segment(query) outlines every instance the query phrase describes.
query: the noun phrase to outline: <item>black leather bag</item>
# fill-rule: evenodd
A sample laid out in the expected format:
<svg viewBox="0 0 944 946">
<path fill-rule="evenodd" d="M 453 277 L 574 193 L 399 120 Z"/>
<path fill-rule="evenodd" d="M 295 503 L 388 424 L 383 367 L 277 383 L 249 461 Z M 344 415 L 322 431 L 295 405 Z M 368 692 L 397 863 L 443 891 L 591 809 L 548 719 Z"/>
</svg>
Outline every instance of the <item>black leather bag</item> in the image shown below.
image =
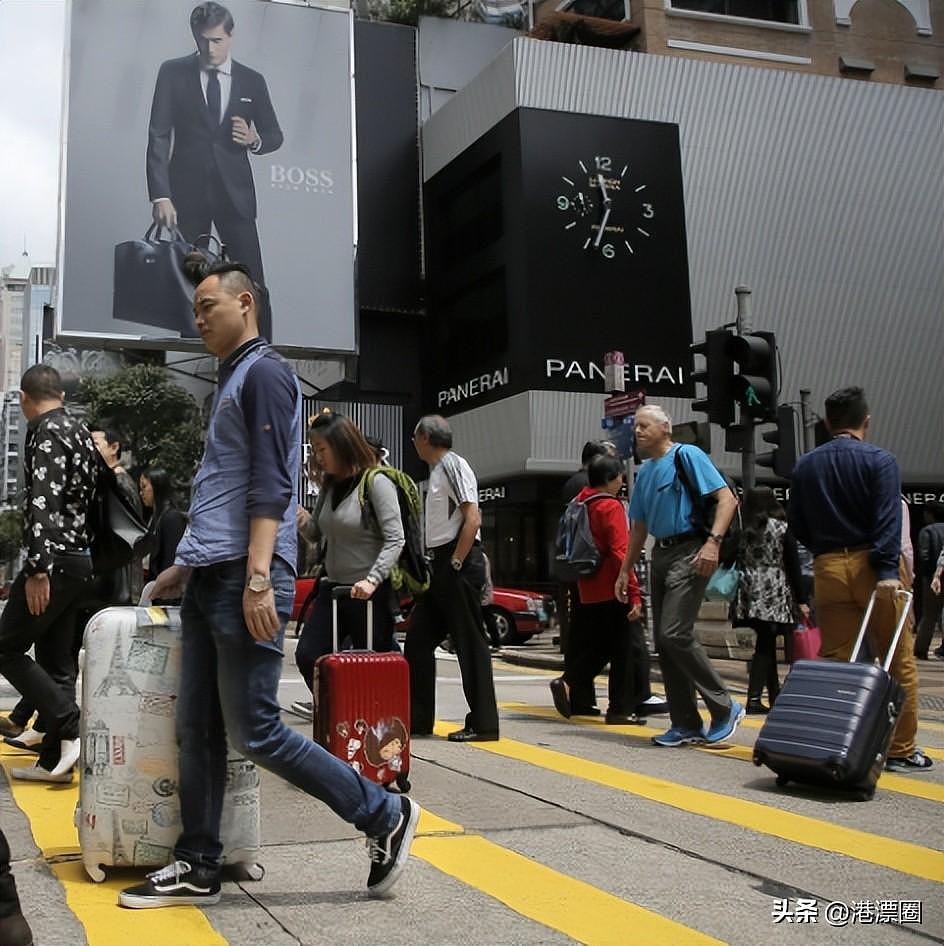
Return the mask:
<svg viewBox="0 0 944 946">
<path fill-rule="evenodd" d="M 194 288 L 184 271 L 183 260 L 194 248 L 177 229 L 172 230 L 152 224 L 141 239 L 121 243 L 115 246 L 114 274 L 113 318 L 142 323 L 162 328 L 189 338 L 197 337 L 192 308 Z"/>
<path fill-rule="evenodd" d="M 104 575 L 154 552 L 157 545 L 156 537 L 141 520 L 137 512 L 120 488 L 114 472 L 99 456 L 96 487 L 88 514 L 88 522 L 90 531 L 92 562 L 95 574 Z"/>
</svg>

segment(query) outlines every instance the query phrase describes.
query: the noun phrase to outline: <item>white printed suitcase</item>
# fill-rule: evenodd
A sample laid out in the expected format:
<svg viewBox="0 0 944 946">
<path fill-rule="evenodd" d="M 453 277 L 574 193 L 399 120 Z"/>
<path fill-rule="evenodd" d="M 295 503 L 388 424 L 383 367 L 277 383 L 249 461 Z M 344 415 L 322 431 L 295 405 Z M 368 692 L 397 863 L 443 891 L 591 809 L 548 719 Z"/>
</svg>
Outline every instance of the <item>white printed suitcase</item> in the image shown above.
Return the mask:
<svg viewBox="0 0 944 946">
<path fill-rule="evenodd" d="M 92 881 L 104 881 L 103 866 L 161 867 L 169 863 L 181 826 L 177 793 L 178 759 L 175 735 L 175 711 L 181 664 L 181 631 L 179 607 L 111 607 L 94 614 L 85 629 L 82 686 L 80 796 L 76 819 L 83 862 Z M 249 878 L 260 880 L 264 872 L 257 860 L 260 850 L 259 774 L 253 763 L 229 753 L 221 830 L 226 866 L 238 865 Z"/>
</svg>

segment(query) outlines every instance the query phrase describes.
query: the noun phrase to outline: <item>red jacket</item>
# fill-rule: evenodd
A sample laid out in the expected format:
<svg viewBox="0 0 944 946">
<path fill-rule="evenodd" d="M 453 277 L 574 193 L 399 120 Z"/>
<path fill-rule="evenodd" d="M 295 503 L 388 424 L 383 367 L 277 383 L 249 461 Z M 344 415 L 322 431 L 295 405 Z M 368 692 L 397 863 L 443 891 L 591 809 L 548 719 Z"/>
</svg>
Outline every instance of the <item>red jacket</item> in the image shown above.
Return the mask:
<svg viewBox="0 0 944 946">
<path fill-rule="evenodd" d="M 629 530 L 626 508 L 623 502 L 615 497 L 594 500 L 588 506 L 590 529 L 597 546 L 603 556 L 601 566 L 595 574 L 578 580 L 579 597 L 582 603 L 589 604 L 615 600 L 614 586 L 629 542 Z M 635 574 L 631 571 L 629 575 L 628 593 L 630 605 L 634 606 L 641 603 L 641 594 Z M 574 498 L 583 502 L 589 497 L 601 492 L 598 488 L 586 486 Z"/>
</svg>

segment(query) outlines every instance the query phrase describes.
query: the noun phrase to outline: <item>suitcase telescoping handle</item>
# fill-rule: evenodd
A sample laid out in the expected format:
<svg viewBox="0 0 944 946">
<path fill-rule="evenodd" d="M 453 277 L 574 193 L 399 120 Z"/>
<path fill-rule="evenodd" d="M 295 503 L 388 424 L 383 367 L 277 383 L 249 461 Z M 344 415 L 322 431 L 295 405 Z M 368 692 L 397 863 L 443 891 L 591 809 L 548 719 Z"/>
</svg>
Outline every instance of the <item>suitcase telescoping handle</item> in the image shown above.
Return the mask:
<svg viewBox="0 0 944 946">
<path fill-rule="evenodd" d="M 897 623 L 896 629 L 883 664 L 884 671 L 888 672 L 911 608 L 913 600 L 913 593 L 900 588 L 896 593 L 896 597 L 904 598 L 904 605 Z M 855 662 L 860 651 L 871 616 L 876 599 L 877 589 L 871 594 L 849 662 Z"/>
<path fill-rule="evenodd" d="M 350 585 L 336 585 L 331 588 L 332 600 L 332 634 L 333 652 L 337 652 L 339 648 L 338 602 L 340 598 L 350 596 L 354 587 Z M 365 602 L 367 607 L 366 628 L 366 640 L 367 650 L 373 650 L 373 599 L 372 597 Z"/>
</svg>

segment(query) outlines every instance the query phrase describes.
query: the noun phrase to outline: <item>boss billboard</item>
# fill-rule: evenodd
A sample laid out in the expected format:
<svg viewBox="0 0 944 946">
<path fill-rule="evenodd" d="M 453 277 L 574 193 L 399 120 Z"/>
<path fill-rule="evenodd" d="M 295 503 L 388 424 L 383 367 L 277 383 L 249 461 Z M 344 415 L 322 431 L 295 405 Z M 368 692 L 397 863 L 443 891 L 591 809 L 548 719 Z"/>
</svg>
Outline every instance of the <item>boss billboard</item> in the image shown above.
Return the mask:
<svg viewBox="0 0 944 946">
<path fill-rule="evenodd" d="M 222 242 L 229 258 L 246 263 L 261 290 L 262 329 L 276 345 L 293 351 L 352 352 L 356 344 L 354 279 L 356 242 L 354 175 L 352 16 L 349 11 L 249 0 L 196 3 L 192 0 L 71 0 L 69 8 L 59 245 L 58 334 L 66 336 L 144 339 L 167 348 L 199 347 L 189 308 L 189 285 L 179 277 L 179 260 L 195 244 L 216 255 Z"/>
</svg>

